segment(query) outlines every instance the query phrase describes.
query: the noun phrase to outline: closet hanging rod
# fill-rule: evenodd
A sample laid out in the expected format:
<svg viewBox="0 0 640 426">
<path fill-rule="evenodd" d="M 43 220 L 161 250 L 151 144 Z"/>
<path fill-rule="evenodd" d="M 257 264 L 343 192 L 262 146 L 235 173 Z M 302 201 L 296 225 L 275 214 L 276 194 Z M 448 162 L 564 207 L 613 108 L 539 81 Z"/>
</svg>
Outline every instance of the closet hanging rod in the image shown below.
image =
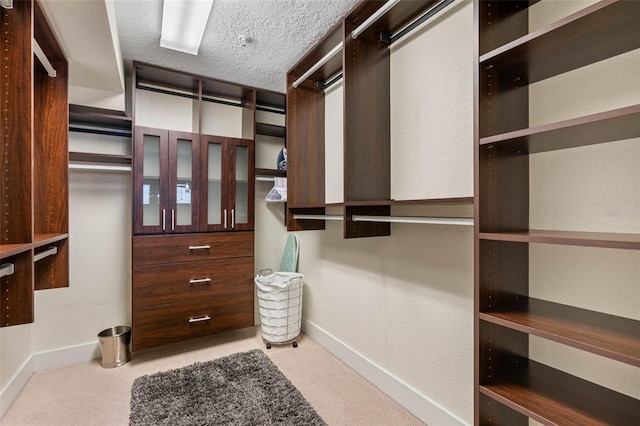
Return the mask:
<svg viewBox="0 0 640 426">
<path fill-rule="evenodd" d="M 131 172 L 131 166 L 121 165 L 92 164 L 80 163 L 69 163 L 69 169 L 89 171 L 94 171 L 117 172 Z"/>
<path fill-rule="evenodd" d="M 294 220 L 327 220 L 340 221 L 344 219 L 343 216 L 339 215 L 320 215 L 306 214 L 308 215 L 302 214 L 294 214 L 293 216 Z"/>
<path fill-rule="evenodd" d="M 303 82 L 312 74 L 328 62 L 331 58 L 343 50 L 343 43 L 341 42 L 336 46 L 328 53 L 311 67 L 301 76 L 296 80 L 292 84 L 295 89 Z"/>
<path fill-rule="evenodd" d="M 15 268 L 13 263 L 8 263 L 0 265 L 0 278 L 3 277 L 11 275 L 15 272 Z"/>
<path fill-rule="evenodd" d="M 49 256 L 50 256 L 54 255 L 58 253 L 58 250 L 56 246 L 51 246 L 46 250 L 37 254 L 35 254 L 33 259 L 34 263 L 39 261 Z"/>
<path fill-rule="evenodd" d="M 473 218 L 462 218 L 440 217 L 428 217 L 396 216 L 379 216 L 357 215 L 352 215 L 352 222 L 372 222 L 395 223 L 409 223 L 426 224 L 449 225 L 473 226 L 474 223 Z"/>
<path fill-rule="evenodd" d="M 326 82 L 318 81 L 317 83 L 318 87 L 323 89 L 325 90 L 342 79 L 343 77 L 343 73 L 341 72 L 335 76 L 331 78 Z"/>
<path fill-rule="evenodd" d="M 81 126 L 70 124 L 69 127 L 69 131 L 73 132 L 102 135 L 124 137 L 131 137 L 133 133 L 123 130 L 122 131 L 116 130 L 109 130 L 105 128 L 89 127 L 85 126 Z"/>
<path fill-rule="evenodd" d="M 368 28 L 385 14 L 398 3 L 401 1 L 399 0 L 389 0 L 379 9 L 374 13 L 366 20 L 359 26 L 352 31 L 351 34 L 352 39 L 356 39 L 361 34 Z"/>
<path fill-rule="evenodd" d="M 274 177 L 256 176 L 255 180 L 258 181 L 270 182 L 274 182 L 275 181 Z"/>
<path fill-rule="evenodd" d="M 34 53 L 44 67 L 47 72 L 49 77 L 55 78 L 57 74 L 56 70 L 55 70 L 38 43 L 34 38 L 33 40 L 33 47 Z"/>
<path fill-rule="evenodd" d="M 417 19 L 407 26 L 395 34 L 392 35 L 390 40 L 392 44 L 400 39 L 412 31 L 417 27 L 432 17 L 440 11 L 455 1 L 456 0 L 444 0 L 431 8 Z"/>
</svg>

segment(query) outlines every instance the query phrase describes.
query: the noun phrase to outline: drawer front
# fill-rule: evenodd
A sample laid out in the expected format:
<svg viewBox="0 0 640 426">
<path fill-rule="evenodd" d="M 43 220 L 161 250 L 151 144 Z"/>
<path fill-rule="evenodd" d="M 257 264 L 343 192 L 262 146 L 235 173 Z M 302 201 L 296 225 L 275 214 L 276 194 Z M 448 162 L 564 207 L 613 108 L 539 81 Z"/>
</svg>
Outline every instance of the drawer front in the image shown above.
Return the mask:
<svg viewBox="0 0 640 426">
<path fill-rule="evenodd" d="M 239 294 L 219 299 L 211 299 L 133 310 L 132 323 L 132 349 L 135 351 L 173 343 L 226 331 L 254 326 L 254 309 L 253 294 Z"/>
<path fill-rule="evenodd" d="M 132 305 L 134 309 L 156 305 L 168 304 L 215 297 L 223 297 L 234 294 L 253 294 L 253 256 L 243 258 L 225 259 L 147 266 L 137 266 L 133 268 L 132 287 Z"/>
<path fill-rule="evenodd" d="M 252 230 L 247 232 L 207 233 L 163 235 L 133 236 L 133 243 L 132 262 L 134 266 L 184 262 L 192 261 L 241 257 L 252 257 L 254 253 L 254 239 Z"/>
</svg>

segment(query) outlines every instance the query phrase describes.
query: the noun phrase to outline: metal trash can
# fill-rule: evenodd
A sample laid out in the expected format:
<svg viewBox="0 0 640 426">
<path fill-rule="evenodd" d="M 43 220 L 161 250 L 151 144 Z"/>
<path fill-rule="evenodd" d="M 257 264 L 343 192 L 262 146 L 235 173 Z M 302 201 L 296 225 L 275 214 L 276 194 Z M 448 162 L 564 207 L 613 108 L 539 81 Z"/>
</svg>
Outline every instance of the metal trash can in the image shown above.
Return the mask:
<svg viewBox="0 0 640 426">
<path fill-rule="evenodd" d="M 131 358 L 130 344 L 131 342 L 131 326 L 117 326 L 101 331 L 98 335 L 102 356 L 101 365 L 104 368 L 113 368 L 121 366 L 127 363 Z"/>
</svg>

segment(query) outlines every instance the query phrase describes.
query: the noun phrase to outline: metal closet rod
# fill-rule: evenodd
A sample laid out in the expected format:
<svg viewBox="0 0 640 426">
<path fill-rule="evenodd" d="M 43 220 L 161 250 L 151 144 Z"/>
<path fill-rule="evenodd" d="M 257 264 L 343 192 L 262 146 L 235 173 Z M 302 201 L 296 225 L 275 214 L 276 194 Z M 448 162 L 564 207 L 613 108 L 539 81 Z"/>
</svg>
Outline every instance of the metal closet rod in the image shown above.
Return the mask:
<svg viewBox="0 0 640 426">
<path fill-rule="evenodd" d="M 11 275 L 15 272 L 15 268 L 13 263 L 8 263 L 0 265 L 0 278 L 3 277 Z"/>
<path fill-rule="evenodd" d="M 77 126 L 79 125 L 69 124 L 69 132 L 75 132 L 91 134 L 95 134 L 111 136 L 126 137 L 130 137 L 132 136 L 131 132 L 123 131 L 112 130 L 108 130 L 104 128 L 89 127 Z"/>
<path fill-rule="evenodd" d="M 378 216 L 356 215 L 352 215 L 352 222 L 373 222 L 396 223 L 436 224 L 439 225 L 452 225 L 473 226 L 474 222 L 473 218 L 436 217 L 406 216 Z"/>
<path fill-rule="evenodd" d="M 395 34 L 391 35 L 389 42 L 390 45 L 404 37 L 420 25 L 432 17 L 440 11 L 455 1 L 456 0 L 444 0 L 434 6 L 414 21 Z M 395 5 L 399 1 L 391 1 L 387 3 L 366 21 L 350 33 L 354 40 L 367 28 L 382 16 Z M 343 78 L 343 73 L 340 73 L 326 82 L 318 81 L 316 86 L 325 90 Z"/>
<path fill-rule="evenodd" d="M 56 78 L 57 74 L 56 70 L 55 70 L 38 43 L 34 38 L 33 40 L 33 47 L 34 53 L 44 67 L 47 72 L 49 77 Z"/>
<path fill-rule="evenodd" d="M 101 164 L 79 163 L 69 163 L 69 169 L 72 170 L 97 171 L 114 172 L 131 172 L 132 169 L 131 166 L 125 165 L 113 165 Z"/>
<path fill-rule="evenodd" d="M 56 246 L 51 246 L 46 250 L 37 254 L 35 254 L 33 259 L 34 263 L 39 261 L 49 256 L 50 256 L 54 255 L 58 253 L 58 250 Z"/>
<path fill-rule="evenodd" d="M 356 215 L 352 215 L 352 222 L 368 222 L 391 223 L 404 223 L 427 224 L 450 225 L 473 226 L 474 222 L 473 218 L 432 217 L 408 216 L 378 216 Z M 293 217 L 296 220 L 344 220 L 344 217 L 340 215 L 314 215 L 294 214 Z"/>
<path fill-rule="evenodd" d="M 295 89 L 303 82 L 312 74 L 328 62 L 331 58 L 343 50 L 343 43 L 341 42 L 337 45 L 333 49 L 317 62 L 296 80 L 292 84 Z"/>
</svg>

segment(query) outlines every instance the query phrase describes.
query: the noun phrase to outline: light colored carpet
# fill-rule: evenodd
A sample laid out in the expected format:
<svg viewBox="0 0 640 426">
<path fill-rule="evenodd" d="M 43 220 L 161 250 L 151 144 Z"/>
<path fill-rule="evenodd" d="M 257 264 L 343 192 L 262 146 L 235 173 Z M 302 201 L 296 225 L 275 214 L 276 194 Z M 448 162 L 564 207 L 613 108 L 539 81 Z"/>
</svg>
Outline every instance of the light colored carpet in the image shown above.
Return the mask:
<svg viewBox="0 0 640 426">
<path fill-rule="evenodd" d="M 235 353 L 264 348 L 258 328 L 249 328 L 193 341 L 135 353 L 128 364 L 114 369 L 103 369 L 98 359 L 88 364 L 34 374 L 21 394 L 0 424 L 4 426 L 87 426 L 128 425 L 130 409 L 130 394 L 132 383 L 137 377 L 181 367 L 197 362 L 204 362 Z M 274 363 L 302 394 L 324 420 L 330 425 L 423 425 L 419 420 L 308 337 L 301 335 L 298 341 L 300 346 L 294 349 L 291 345 L 274 347 L 265 351 Z"/>
</svg>

